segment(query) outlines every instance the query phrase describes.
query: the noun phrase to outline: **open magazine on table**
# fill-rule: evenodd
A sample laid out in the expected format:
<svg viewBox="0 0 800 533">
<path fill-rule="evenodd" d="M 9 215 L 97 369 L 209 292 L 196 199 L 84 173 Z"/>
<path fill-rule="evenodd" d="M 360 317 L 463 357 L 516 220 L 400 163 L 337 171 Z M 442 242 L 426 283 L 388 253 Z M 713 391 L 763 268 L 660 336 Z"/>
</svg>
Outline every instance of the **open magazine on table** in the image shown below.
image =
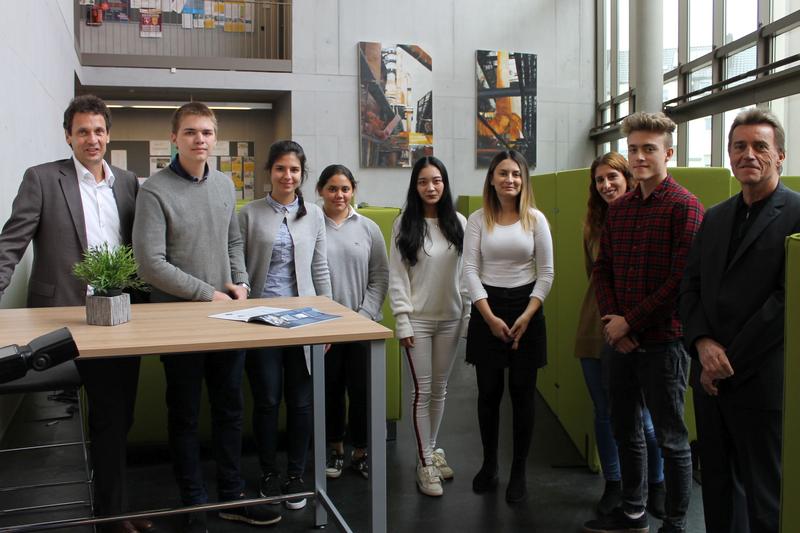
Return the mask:
<svg viewBox="0 0 800 533">
<path fill-rule="evenodd" d="M 210 318 L 258 323 L 286 328 L 295 328 L 340 318 L 340 316 L 323 312 L 311 307 L 307 307 L 296 309 L 289 309 L 260 306 L 234 311 L 209 315 Z"/>
</svg>

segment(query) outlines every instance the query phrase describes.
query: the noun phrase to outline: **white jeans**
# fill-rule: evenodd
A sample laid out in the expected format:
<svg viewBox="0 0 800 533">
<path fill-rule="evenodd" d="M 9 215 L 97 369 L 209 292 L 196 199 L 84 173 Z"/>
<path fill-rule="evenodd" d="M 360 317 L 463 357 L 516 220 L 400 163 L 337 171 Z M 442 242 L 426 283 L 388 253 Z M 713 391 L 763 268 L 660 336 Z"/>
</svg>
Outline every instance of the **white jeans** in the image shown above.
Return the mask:
<svg viewBox="0 0 800 533">
<path fill-rule="evenodd" d="M 444 410 L 447 382 L 452 369 L 459 337 L 461 320 L 438 321 L 416 320 L 412 318 L 410 322 L 413 330 L 414 347 L 406 349 L 406 355 L 413 384 L 412 397 L 412 419 L 416 436 L 417 451 L 420 463 L 424 465 L 432 465 L 432 454 L 436 446 L 437 436 Z"/>
</svg>

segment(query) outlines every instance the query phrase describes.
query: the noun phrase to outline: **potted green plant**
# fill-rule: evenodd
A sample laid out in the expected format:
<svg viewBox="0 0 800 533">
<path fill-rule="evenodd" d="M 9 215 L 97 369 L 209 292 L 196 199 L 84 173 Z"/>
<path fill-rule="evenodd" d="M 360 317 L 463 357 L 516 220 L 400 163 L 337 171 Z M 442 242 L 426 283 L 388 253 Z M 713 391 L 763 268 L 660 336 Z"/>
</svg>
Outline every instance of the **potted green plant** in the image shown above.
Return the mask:
<svg viewBox="0 0 800 533">
<path fill-rule="evenodd" d="M 102 246 L 88 248 L 82 261 L 74 265 L 73 274 L 79 279 L 87 283 L 93 290 L 93 295 L 87 296 L 86 307 L 87 323 L 91 325 L 101 325 L 112 326 L 130 321 L 130 295 L 122 291 L 126 289 L 147 290 L 146 284 L 136 276 L 137 266 L 130 245 L 121 245 L 111 249 L 105 242 Z"/>
</svg>

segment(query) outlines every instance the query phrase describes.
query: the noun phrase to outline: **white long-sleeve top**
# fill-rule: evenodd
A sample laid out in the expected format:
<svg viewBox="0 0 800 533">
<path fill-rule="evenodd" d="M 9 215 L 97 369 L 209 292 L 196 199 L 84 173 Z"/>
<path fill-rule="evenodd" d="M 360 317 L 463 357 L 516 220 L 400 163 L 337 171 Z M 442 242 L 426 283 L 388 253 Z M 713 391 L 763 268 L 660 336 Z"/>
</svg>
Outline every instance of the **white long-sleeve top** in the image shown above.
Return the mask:
<svg viewBox="0 0 800 533">
<path fill-rule="evenodd" d="M 548 223 L 544 215 L 539 211 L 534 209 L 535 227 L 532 231 L 524 231 L 521 221 L 505 226 L 496 224 L 490 232 L 485 226 L 482 208 L 470 215 L 465 233 L 464 248 L 464 279 L 473 302 L 486 298 L 487 294 L 484 285 L 507 288 L 519 287 L 537 281 L 530 296 L 543 302 L 551 289 L 554 277 L 553 247 Z"/>
<path fill-rule="evenodd" d="M 396 320 L 396 337 L 403 339 L 414 335 L 409 318 L 425 320 L 453 320 L 462 319 L 469 311 L 469 302 L 465 286 L 461 283 L 462 257 L 455 246 L 449 242 L 439 228 L 438 219 L 425 219 L 427 226 L 427 234 L 423 245 L 418 254 L 417 262 L 412 268 L 403 261 L 400 251 L 397 247 L 396 240 L 400 225 L 400 216 L 393 225 L 391 244 L 389 278 L 389 295 L 391 308 Z M 465 226 L 467 221 L 461 214 L 457 214 L 460 223 Z"/>
</svg>

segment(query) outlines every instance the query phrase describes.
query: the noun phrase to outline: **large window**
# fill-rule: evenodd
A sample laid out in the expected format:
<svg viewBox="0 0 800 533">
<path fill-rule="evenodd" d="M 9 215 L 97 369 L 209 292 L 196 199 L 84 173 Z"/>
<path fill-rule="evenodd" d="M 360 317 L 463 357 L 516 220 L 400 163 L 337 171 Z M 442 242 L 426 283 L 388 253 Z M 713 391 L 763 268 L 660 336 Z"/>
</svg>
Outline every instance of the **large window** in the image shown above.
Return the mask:
<svg viewBox="0 0 800 533">
<path fill-rule="evenodd" d="M 788 131 L 800 128 L 800 0 L 662 0 L 663 48 L 662 71 L 664 75 L 663 95 L 664 109 L 679 125 L 675 143 L 676 156 L 671 163 L 683 166 L 728 165 L 726 142 L 729 126 L 741 106 L 764 105 L 778 112 Z M 607 146 L 622 152 L 627 150 L 618 125 L 626 115 L 636 111 L 636 87 L 630 84 L 630 49 L 631 0 L 596 0 L 598 15 L 602 14 L 597 26 L 598 60 L 598 110 L 595 127 L 591 133 L 599 152 Z M 800 175 L 800 155 L 793 161 L 788 157 L 785 173 Z M 769 103 L 758 98 L 774 98 Z M 637 6 L 650 6 L 642 1 Z"/>
</svg>

